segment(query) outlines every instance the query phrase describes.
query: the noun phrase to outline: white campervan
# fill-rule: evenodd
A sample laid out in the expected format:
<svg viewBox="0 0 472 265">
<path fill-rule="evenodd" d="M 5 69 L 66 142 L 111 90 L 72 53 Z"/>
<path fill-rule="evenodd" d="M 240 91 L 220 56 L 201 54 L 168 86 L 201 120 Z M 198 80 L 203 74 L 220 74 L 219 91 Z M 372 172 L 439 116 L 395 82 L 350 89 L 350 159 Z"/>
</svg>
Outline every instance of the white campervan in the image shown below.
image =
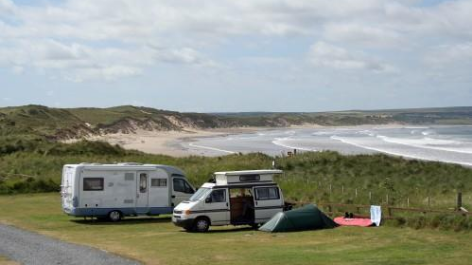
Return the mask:
<svg viewBox="0 0 472 265">
<path fill-rule="evenodd" d="M 279 170 L 249 170 L 245 171 L 219 172 L 214 173 L 214 181 L 206 183 L 187 201 L 181 202 L 174 210 L 172 219 L 174 224 L 184 228 L 189 231 L 196 231 L 203 232 L 208 230 L 210 225 L 246 225 L 257 226 L 267 221 L 277 213 L 283 211 L 285 206 L 282 192 L 278 185 L 273 181 L 273 176 L 283 172 Z"/>
<path fill-rule="evenodd" d="M 110 164 L 94 164 L 82 163 L 80 164 L 68 164 L 63 167 L 61 190 L 63 211 L 71 216 L 84 217 L 88 216 L 102 218 L 107 217 L 112 221 L 119 221 L 124 216 L 171 214 L 174 206 L 189 198 L 194 193 L 194 189 L 188 182 L 183 172 L 177 168 L 164 165 L 130 163 Z"/>
</svg>

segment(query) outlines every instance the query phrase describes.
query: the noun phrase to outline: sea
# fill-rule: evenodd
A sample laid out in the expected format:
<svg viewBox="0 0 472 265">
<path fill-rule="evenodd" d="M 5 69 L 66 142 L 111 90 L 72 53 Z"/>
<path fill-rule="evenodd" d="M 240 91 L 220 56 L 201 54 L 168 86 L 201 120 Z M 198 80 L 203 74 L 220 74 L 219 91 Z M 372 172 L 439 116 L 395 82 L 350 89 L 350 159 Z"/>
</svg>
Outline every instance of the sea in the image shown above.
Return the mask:
<svg viewBox="0 0 472 265">
<path fill-rule="evenodd" d="M 180 143 L 182 148 L 192 154 L 208 156 L 218 156 L 227 154 L 240 153 L 260 152 L 275 156 L 285 155 L 295 149 L 299 152 L 331 150 L 350 155 L 355 154 L 364 154 L 381 153 L 415 159 L 444 162 L 472 166 L 472 126 L 463 126 L 456 125 L 452 126 L 371 126 L 349 127 L 338 127 L 264 130 L 255 132 L 213 137 L 196 138 Z"/>
</svg>

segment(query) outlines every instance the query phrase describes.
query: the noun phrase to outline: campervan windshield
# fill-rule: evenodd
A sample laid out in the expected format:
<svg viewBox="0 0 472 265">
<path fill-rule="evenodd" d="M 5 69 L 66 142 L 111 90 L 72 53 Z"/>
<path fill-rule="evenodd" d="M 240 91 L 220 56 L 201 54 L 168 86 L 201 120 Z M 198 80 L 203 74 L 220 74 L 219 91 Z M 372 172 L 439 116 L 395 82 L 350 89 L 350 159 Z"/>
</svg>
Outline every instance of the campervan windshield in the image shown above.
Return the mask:
<svg viewBox="0 0 472 265">
<path fill-rule="evenodd" d="M 210 192 L 211 194 L 211 189 L 207 188 L 199 188 L 196 193 L 192 196 L 191 196 L 189 200 L 192 201 L 197 201 L 201 199 L 206 197 Z"/>
</svg>

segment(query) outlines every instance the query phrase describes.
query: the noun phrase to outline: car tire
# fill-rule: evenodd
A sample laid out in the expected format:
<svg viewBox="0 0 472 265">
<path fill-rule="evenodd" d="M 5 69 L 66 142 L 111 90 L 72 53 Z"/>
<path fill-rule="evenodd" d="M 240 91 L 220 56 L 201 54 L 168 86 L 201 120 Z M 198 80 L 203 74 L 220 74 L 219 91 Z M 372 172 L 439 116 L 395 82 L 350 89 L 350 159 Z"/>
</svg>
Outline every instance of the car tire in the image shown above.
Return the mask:
<svg viewBox="0 0 472 265">
<path fill-rule="evenodd" d="M 108 215 L 108 219 L 112 222 L 117 222 L 121 221 L 122 217 L 122 213 L 119 211 L 111 211 Z"/>
<path fill-rule="evenodd" d="M 197 219 L 196 219 L 193 226 L 193 230 L 197 232 L 206 232 L 209 230 L 210 222 L 207 218 L 199 218 Z"/>
</svg>

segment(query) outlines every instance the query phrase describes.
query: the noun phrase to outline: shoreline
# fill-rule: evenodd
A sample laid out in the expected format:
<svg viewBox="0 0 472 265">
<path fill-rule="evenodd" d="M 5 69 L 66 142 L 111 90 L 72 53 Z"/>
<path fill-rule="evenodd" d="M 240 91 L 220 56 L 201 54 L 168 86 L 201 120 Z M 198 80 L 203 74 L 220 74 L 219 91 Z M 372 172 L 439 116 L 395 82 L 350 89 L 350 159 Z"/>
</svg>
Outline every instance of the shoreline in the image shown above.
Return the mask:
<svg viewBox="0 0 472 265">
<path fill-rule="evenodd" d="M 348 129 L 370 128 L 374 127 L 379 128 L 396 128 L 410 125 L 404 124 L 398 124 L 369 125 L 343 126 L 325 126 L 314 124 L 310 124 L 294 125 L 286 127 L 243 127 L 227 128 L 203 129 L 185 128 L 180 131 L 155 131 L 137 130 L 133 133 L 119 133 L 100 135 L 87 136 L 82 138 L 66 140 L 61 142 L 68 143 L 73 143 L 81 140 L 98 141 L 104 141 L 114 145 L 118 145 L 125 149 L 137 150 L 145 153 L 167 155 L 177 157 L 182 157 L 195 155 L 199 155 L 191 152 L 180 143 L 188 143 L 193 141 L 194 139 L 212 137 L 225 137 L 225 136 L 274 130 L 307 129 L 330 129 L 334 128 L 341 129 L 343 128 Z"/>
</svg>

